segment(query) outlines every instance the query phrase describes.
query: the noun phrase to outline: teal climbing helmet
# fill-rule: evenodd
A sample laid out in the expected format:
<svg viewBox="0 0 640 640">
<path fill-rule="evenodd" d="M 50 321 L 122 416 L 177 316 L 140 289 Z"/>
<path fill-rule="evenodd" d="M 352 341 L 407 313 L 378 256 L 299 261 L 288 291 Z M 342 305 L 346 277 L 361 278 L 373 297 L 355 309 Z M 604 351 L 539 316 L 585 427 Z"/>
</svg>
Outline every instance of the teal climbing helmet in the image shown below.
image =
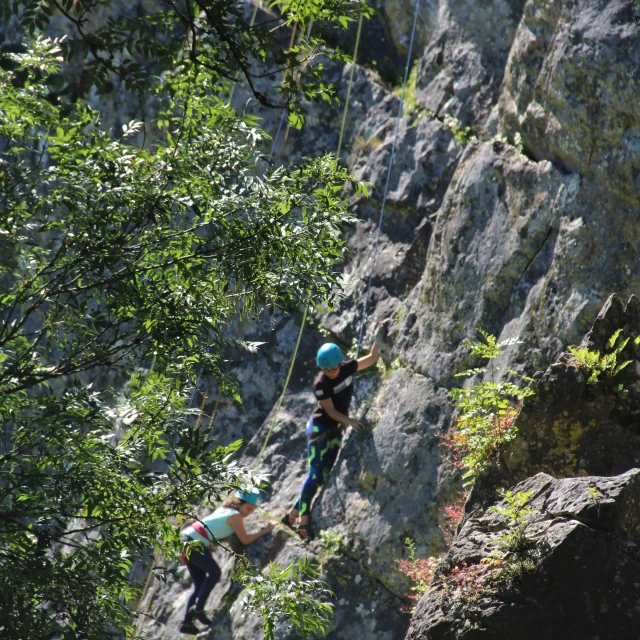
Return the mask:
<svg viewBox="0 0 640 640">
<path fill-rule="evenodd" d="M 247 492 L 243 492 L 239 490 L 235 491 L 235 496 L 247 503 L 254 505 L 254 506 L 258 504 L 259 499 L 260 495 L 260 489 L 254 488 Z"/>
<path fill-rule="evenodd" d="M 322 369 L 330 369 L 339 365 L 343 361 L 344 357 L 342 352 L 339 346 L 333 343 L 324 343 L 319 349 L 317 353 L 317 358 L 316 358 L 318 366 Z"/>
</svg>

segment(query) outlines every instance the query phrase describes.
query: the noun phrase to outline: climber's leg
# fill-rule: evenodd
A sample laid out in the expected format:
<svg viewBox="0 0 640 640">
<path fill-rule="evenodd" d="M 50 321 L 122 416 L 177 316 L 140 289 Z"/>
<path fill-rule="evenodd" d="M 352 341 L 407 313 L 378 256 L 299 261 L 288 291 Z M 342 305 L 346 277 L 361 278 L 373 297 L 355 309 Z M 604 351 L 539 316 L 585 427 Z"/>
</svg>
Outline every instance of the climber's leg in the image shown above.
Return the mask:
<svg viewBox="0 0 640 640">
<path fill-rule="evenodd" d="M 310 523 L 310 516 L 311 502 L 317 491 L 320 485 L 325 484 L 329 477 L 331 470 L 335 463 L 340 449 L 341 439 L 338 432 L 327 434 L 321 442 L 315 442 L 313 461 L 310 454 L 310 474 L 313 466 L 313 486 L 308 488 L 312 490 L 305 491 L 304 485 L 300 497 L 300 528 L 304 527 Z"/>
<path fill-rule="evenodd" d="M 302 490 L 290 510 L 286 512 L 282 520 L 284 524 L 289 526 L 301 515 L 300 511 L 307 511 L 309 506 L 308 502 L 303 509 L 302 503 L 303 497 L 307 498 L 310 494 L 313 498 L 317 489 L 317 485 L 314 489 L 314 483 L 317 483 L 317 478 L 314 479 L 315 469 L 311 468 L 317 466 L 318 462 L 316 447 L 312 440 L 318 437 L 322 428 L 314 424 L 312 419 L 310 418 L 307 424 L 306 430 L 306 434 L 308 442 L 308 450 L 309 470 L 304 482 Z"/>
<path fill-rule="evenodd" d="M 328 480 L 332 469 L 336 461 L 342 441 L 339 434 L 334 437 L 329 438 L 327 444 L 326 452 L 323 459 L 321 485 L 325 485 Z"/>
<path fill-rule="evenodd" d="M 204 608 L 207 600 L 211 592 L 221 577 L 221 572 L 220 568 L 213 558 L 210 551 L 206 550 L 201 552 L 192 549 L 187 564 L 187 568 L 192 578 L 194 585 L 194 590 L 189 599 L 187 605 L 187 611 L 184 623 L 184 627 L 192 626 L 194 618 L 206 624 L 210 623 L 204 612 Z"/>
<path fill-rule="evenodd" d="M 309 513 L 312 501 L 317 491 L 322 473 L 321 459 L 323 447 L 327 441 L 325 439 L 320 442 L 309 440 L 308 445 L 308 473 L 303 483 L 301 491 L 298 498 L 292 508 L 292 512 L 298 512 L 302 524 L 308 521 Z"/>
</svg>

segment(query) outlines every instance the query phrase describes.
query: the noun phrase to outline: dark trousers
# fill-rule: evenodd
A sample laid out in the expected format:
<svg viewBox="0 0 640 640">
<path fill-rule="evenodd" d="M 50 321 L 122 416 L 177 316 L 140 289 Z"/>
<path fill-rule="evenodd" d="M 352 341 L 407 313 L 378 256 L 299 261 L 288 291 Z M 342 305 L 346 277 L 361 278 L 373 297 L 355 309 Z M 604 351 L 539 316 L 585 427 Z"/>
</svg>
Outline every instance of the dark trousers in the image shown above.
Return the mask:
<svg viewBox="0 0 640 640">
<path fill-rule="evenodd" d="M 308 473 L 305 479 L 299 496 L 292 508 L 298 510 L 300 516 L 309 514 L 311 507 L 311 503 L 320 486 L 326 483 L 337 458 L 341 444 L 341 434 L 339 430 L 331 431 L 320 441 L 308 440 L 308 456 L 309 462 Z"/>
<path fill-rule="evenodd" d="M 187 612 L 194 604 L 197 610 L 203 610 L 207 600 L 212 590 L 219 580 L 221 576 L 221 572 L 220 568 L 213 558 L 211 552 L 207 550 L 201 552 L 191 549 L 186 566 L 192 578 L 194 586 L 194 591 L 190 596 L 187 605 Z"/>
</svg>

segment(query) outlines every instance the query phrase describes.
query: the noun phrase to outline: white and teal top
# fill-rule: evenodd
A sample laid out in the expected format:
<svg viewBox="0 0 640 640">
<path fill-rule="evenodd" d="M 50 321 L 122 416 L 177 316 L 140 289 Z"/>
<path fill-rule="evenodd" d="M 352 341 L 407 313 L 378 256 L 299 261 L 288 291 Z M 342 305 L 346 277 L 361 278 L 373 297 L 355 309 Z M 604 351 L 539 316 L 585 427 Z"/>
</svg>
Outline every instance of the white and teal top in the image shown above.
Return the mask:
<svg viewBox="0 0 640 640">
<path fill-rule="evenodd" d="M 225 507 L 219 507 L 212 513 L 204 518 L 200 521 L 196 521 L 181 531 L 182 538 L 199 541 L 207 547 L 211 547 L 214 539 L 219 540 L 228 537 L 234 533 L 234 529 L 227 522 L 228 518 L 239 513 L 236 509 Z"/>
</svg>

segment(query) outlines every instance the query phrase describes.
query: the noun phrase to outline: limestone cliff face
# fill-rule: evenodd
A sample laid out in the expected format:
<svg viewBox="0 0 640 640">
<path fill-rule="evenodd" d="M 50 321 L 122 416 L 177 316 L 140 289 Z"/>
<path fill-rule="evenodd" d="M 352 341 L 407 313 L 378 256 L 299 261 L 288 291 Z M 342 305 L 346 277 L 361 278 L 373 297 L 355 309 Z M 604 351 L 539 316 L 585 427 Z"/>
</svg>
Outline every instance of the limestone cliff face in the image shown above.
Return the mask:
<svg viewBox="0 0 640 640">
<path fill-rule="evenodd" d="M 442 544 L 437 515 L 459 484 L 459 478 L 440 450 L 440 437 L 449 428 L 453 375 L 469 362 L 462 344 L 478 327 L 504 338 L 519 336 L 523 342 L 510 348 L 501 362 L 530 374 L 555 362 L 568 345 L 579 344 L 612 292 L 619 319 L 624 319 L 626 300 L 640 289 L 638 190 L 640 159 L 640 28 L 634 19 L 634 0 L 434 0 L 424 3 L 416 91 L 417 106 L 435 112 L 435 118 L 420 110 L 402 119 L 365 329 L 367 347 L 377 321 L 391 317 L 384 358 L 400 365 L 385 376 L 364 376 L 360 393 L 369 403 L 373 432 L 365 439 L 348 432 L 334 473 L 312 512 L 316 529 L 331 529 L 342 536 L 344 552 L 330 557 L 319 542 L 304 546 L 281 531 L 250 549 L 247 555 L 261 565 L 272 558 L 284 564 L 305 553 L 315 556 L 336 595 L 336 613 L 328 639 L 401 640 L 411 623 L 403 595 L 409 586 L 395 567 L 407 536 L 416 540 L 418 555 L 428 555 Z M 580 392 L 584 381 L 554 389 L 560 378 L 575 376 L 566 363 L 546 373 L 539 402 L 520 414 L 521 435 L 510 451 L 515 476 L 504 478 L 499 470 L 474 492 L 467 511 L 479 520 L 462 526 L 452 561 L 470 561 L 491 547 L 491 535 L 468 547 L 475 527 L 492 530 L 487 508 L 495 501 L 495 488 L 522 481 L 557 502 L 570 486 L 577 503 L 562 509 L 539 503 L 539 532 L 565 527 L 566 538 L 581 536 L 580 571 L 633 588 L 632 571 L 638 566 L 637 511 L 626 507 L 624 527 L 616 514 L 603 515 L 607 535 L 581 530 L 589 482 L 553 480 L 593 474 L 593 486 L 608 500 L 629 506 L 637 494 L 637 426 L 631 408 L 619 425 L 615 399 L 607 412 L 598 405 L 616 438 L 601 438 Z M 375 186 L 371 199 L 353 204 L 360 218 L 348 241 L 353 252 L 344 269 L 346 298 L 305 332 L 291 387 L 260 466 L 274 480 L 267 510 L 277 514 L 294 499 L 306 469 L 304 425 L 313 403 L 310 388 L 315 370 L 313 354 L 327 330 L 347 347 L 357 337 L 398 105 L 394 90 L 368 69 L 357 67 L 344 156 L 355 173 Z M 582 588 L 576 573 L 550 604 L 542 601 L 572 566 L 564 555 L 571 546 L 553 545 L 525 586 L 516 617 L 504 594 L 489 602 L 466 627 L 464 612 L 427 593 L 412 622 L 410 638 L 516 638 L 523 620 L 549 615 L 553 621 L 590 603 L 598 630 L 590 635 L 543 635 L 525 637 L 637 638 L 614 625 L 616 591 L 606 597 L 596 588 L 581 601 L 572 590 Z M 257 334 L 268 342 L 261 354 L 234 364 L 245 388 L 242 408 L 221 400 L 213 427 L 214 437 L 222 442 L 245 437 L 244 460 L 251 464 L 263 444 L 299 326 L 297 319 L 274 319 Z M 258 623 L 233 604 L 238 589 L 230 583 L 231 559 L 220 556 L 225 575 L 210 601 L 210 613 L 217 612 L 210 638 L 260 638 Z M 335 150 L 341 108 L 310 107 L 309 128 L 289 135 L 287 156 Z M 188 581 L 155 589 L 146 632 L 154 638 L 175 638 L 188 592 Z M 380 3 L 397 51 L 406 46 L 407 19 L 415 5 L 409 0 L 386 0 Z M 578 417 L 535 413 L 554 393 L 571 398 Z M 625 603 L 627 629 L 640 628 L 640 612 L 630 597 Z M 329 71 L 345 98 L 349 68 Z M 466 144 L 445 114 L 453 116 L 476 137 Z M 556 522 L 558 510 L 575 515 Z M 295 638 L 283 628 L 280 638 Z M 619 481 L 604 477 L 621 473 Z"/>
</svg>

